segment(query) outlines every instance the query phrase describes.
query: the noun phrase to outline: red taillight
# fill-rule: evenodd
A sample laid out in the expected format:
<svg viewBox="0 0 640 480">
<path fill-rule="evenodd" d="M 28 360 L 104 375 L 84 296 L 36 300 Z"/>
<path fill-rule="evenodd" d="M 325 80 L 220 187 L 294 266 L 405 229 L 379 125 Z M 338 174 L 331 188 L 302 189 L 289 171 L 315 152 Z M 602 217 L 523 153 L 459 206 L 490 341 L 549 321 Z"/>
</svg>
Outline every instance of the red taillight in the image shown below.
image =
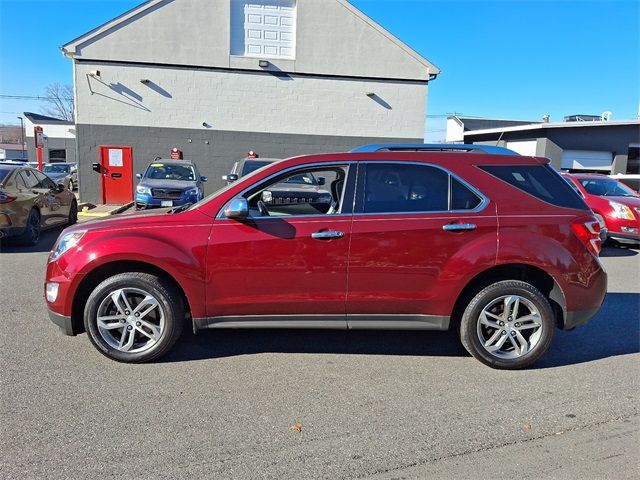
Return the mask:
<svg viewBox="0 0 640 480">
<path fill-rule="evenodd" d="M 16 196 L 12 196 L 8 194 L 1 191 L 0 192 L 0 204 L 10 203 L 11 202 L 15 200 L 16 200 L 17 197 Z"/>
<path fill-rule="evenodd" d="M 599 255 L 602 246 L 601 237 L 600 239 L 601 228 L 600 223 L 593 217 L 585 217 L 574 221 L 571 226 L 573 231 L 576 235 L 596 256 Z"/>
</svg>

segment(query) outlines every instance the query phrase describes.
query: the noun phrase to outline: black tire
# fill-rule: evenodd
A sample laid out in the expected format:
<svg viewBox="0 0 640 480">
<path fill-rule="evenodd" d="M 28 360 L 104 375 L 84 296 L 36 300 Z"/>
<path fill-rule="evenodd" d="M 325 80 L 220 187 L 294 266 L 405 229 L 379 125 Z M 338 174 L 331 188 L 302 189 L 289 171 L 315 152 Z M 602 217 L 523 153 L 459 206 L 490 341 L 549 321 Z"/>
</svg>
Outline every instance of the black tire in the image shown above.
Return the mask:
<svg viewBox="0 0 640 480">
<path fill-rule="evenodd" d="M 68 219 L 68 224 L 71 225 L 77 223 L 78 215 L 78 209 L 76 200 L 74 199 L 71 204 Z"/>
<path fill-rule="evenodd" d="M 19 243 L 30 246 L 33 246 L 37 244 L 40 238 L 41 230 L 41 221 L 40 214 L 36 208 L 32 208 L 27 219 L 27 223 L 24 231 L 17 239 Z"/>
<path fill-rule="evenodd" d="M 526 368 L 538 360 L 549 349 L 555 330 L 555 319 L 551 305 L 538 289 L 526 282 L 514 280 L 507 280 L 494 283 L 476 294 L 465 310 L 460 323 L 460 338 L 463 345 L 468 352 L 481 362 L 493 368 L 514 370 Z M 531 333 L 523 329 L 519 330 L 514 327 L 522 324 L 509 317 L 508 325 L 494 328 L 488 327 L 481 322 L 480 316 L 484 309 L 494 303 L 499 310 L 501 298 L 509 296 L 517 296 L 525 302 L 529 302 L 536 309 L 539 316 L 540 329 L 531 328 Z M 480 338 L 481 334 L 492 337 L 495 333 L 498 343 L 502 336 L 507 336 L 503 341 L 505 346 L 507 338 L 510 342 L 509 333 L 514 336 L 513 342 L 520 343 L 515 336 L 522 333 L 524 339 L 529 334 L 528 340 L 535 339 L 530 342 L 526 352 L 515 358 L 504 358 L 509 355 L 518 355 L 518 351 L 511 345 L 507 345 L 502 348 L 513 350 L 510 352 L 499 349 L 496 355 L 487 350 Z M 529 309 L 524 302 L 522 307 L 525 314 Z"/>
<path fill-rule="evenodd" d="M 181 295 L 173 285 L 159 277 L 149 274 L 137 272 L 131 272 L 115 275 L 105 280 L 96 287 L 90 295 L 87 301 L 84 312 L 84 321 L 85 329 L 93 345 L 104 355 L 116 361 L 128 363 L 140 363 L 153 361 L 163 356 L 170 350 L 181 335 L 185 318 L 185 310 Z M 109 336 L 105 338 L 98 327 L 98 311 L 101 306 L 109 303 L 111 294 L 119 289 L 142 290 L 155 298 L 159 312 L 155 312 L 157 317 L 161 313 L 164 317 L 164 324 L 158 339 L 153 345 L 142 351 L 134 352 L 122 351 L 111 345 L 107 339 L 112 340 Z M 122 338 L 127 327 L 133 332 L 134 338 L 138 338 L 140 342 L 149 341 L 136 327 L 123 326 L 121 331 L 117 328 L 105 332 L 114 332 L 113 336 Z"/>
</svg>

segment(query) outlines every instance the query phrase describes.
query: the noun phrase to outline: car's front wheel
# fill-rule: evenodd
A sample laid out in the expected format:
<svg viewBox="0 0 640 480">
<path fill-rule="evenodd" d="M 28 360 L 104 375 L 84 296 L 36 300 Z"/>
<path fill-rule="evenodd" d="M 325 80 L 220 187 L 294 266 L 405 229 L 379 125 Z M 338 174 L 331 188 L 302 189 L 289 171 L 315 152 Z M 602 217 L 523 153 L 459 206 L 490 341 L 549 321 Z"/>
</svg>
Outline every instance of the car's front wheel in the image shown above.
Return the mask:
<svg viewBox="0 0 640 480">
<path fill-rule="evenodd" d="M 522 281 L 510 280 L 495 283 L 478 292 L 468 305 L 463 315 L 460 326 L 460 338 L 467 351 L 484 364 L 498 369 L 519 369 L 528 367 L 540 358 L 549 348 L 555 329 L 553 310 L 549 302 L 536 287 Z"/>
<path fill-rule="evenodd" d="M 185 312 L 181 296 L 173 285 L 157 276 L 145 273 L 131 272 L 116 275 L 105 280 L 96 287 L 89 297 L 84 312 L 84 320 L 85 328 L 93 345 L 102 353 L 108 357 L 121 362 L 140 363 L 155 360 L 168 352 L 180 336 L 185 318 Z"/>
<path fill-rule="evenodd" d="M 20 236 L 17 240 L 21 243 L 29 246 L 33 246 L 37 244 L 40 238 L 41 230 L 41 218 L 40 214 L 36 208 L 32 208 L 28 216 L 27 221 L 24 232 Z"/>
</svg>

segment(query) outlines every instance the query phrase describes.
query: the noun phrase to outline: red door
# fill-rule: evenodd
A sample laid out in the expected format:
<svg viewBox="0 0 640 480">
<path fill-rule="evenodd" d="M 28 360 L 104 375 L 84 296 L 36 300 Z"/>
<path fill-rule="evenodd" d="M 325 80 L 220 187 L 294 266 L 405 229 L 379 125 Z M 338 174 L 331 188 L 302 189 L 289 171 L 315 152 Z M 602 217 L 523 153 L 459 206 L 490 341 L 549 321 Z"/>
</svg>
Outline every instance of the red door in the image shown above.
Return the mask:
<svg viewBox="0 0 640 480">
<path fill-rule="evenodd" d="M 125 204 L 133 201 L 133 180 L 132 151 L 132 147 L 106 146 L 100 146 L 101 183 L 102 197 L 103 204 Z"/>
</svg>

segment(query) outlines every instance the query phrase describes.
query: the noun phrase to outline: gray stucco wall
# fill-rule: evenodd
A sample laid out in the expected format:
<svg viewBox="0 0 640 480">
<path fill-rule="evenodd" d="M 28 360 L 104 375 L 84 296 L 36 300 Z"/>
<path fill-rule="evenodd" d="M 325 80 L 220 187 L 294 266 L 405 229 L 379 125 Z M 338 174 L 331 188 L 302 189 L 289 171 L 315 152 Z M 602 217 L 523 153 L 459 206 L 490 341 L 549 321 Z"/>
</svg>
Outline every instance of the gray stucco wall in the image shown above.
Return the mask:
<svg viewBox="0 0 640 480">
<path fill-rule="evenodd" d="M 79 192 L 82 201 L 100 203 L 101 195 L 98 174 L 92 170 L 92 163 L 99 161 L 99 146 L 132 146 L 133 152 L 134 174 L 143 170 L 156 157 L 169 158 L 170 148 L 177 147 L 183 151 L 184 158 L 195 161 L 202 175 L 210 177 L 205 189 L 206 195 L 225 185 L 220 176 L 229 172 L 234 162 L 244 157 L 249 150 L 257 151 L 261 157 L 282 158 L 305 154 L 347 151 L 357 146 L 370 143 L 422 143 L 422 138 L 382 138 L 280 134 L 210 130 L 177 129 L 154 127 L 134 127 L 78 124 L 76 128 L 78 141 L 77 150 L 78 156 Z"/>
</svg>

